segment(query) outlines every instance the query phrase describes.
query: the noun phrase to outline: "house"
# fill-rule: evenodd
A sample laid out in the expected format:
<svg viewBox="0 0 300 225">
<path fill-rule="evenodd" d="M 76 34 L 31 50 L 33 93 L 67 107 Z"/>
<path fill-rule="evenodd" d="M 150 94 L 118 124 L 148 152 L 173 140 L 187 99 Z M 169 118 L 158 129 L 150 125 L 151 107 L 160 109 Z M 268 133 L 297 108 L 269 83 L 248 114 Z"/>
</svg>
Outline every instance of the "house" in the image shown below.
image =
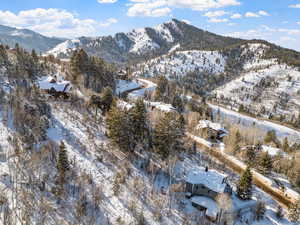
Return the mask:
<svg viewBox="0 0 300 225">
<path fill-rule="evenodd" d="M 196 195 L 201 196 L 205 196 L 215 200 L 218 196 L 218 195 L 226 193 L 227 194 L 231 195 L 232 191 L 232 189 L 228 183 L 227 180 L 227 176 L 218 172 L 214 170 L 210 170 L 207 168 L 199 167 L 201 168 L 194 169 L 189 172 L 186 179 L 186 192 L 191 194 L 189 195 L 193 196 Z"/>
<path fill-rule="evenodd" d="M 46 77 L 42 77 L 38 82 L 38 84 L 39 88 L 52 96 L 57 97 L 64 96 L 62 97 L 66 98 L 68 97 L 68 93 L 71 91 L 72 87 L 71 83 L 62 79 L 58 79 L 57 76 L 44 76 Z"/>
<path fill-rule="evenodd" d="M 244 217 L 246 221 L 249 217 L 249 213 L 251 217 L 256 206 L 256 201 L 252 200 L 246 201 L 240 200 L 233 192 L 231 187 L 228 183 L 228 177 L 220 172 L 206 168 L 201 167 L 190 170 L 185 180 L 186 184 L 186 189 L 187 196 L 190 200 L 192 205 L 201 212 L 210 220 L 214 222 L 216 221 L 220 224 L 225 224 L 227 225 L 234 224 L 234 220 L 235 222 L 238 217 L 240 220 Z"/>
<path fill-rule="evenodd" d="M 198 130 L 203 134 L 201 135 L 205 137 L 204 138 L 214 141 L 222 141 L 224 137 L 228 135 L 228 132 L 221 124 L 217 123 L 213 123 L 212 121 L 206 120 L 200 120 L 196 128 Z"/>
</svg>

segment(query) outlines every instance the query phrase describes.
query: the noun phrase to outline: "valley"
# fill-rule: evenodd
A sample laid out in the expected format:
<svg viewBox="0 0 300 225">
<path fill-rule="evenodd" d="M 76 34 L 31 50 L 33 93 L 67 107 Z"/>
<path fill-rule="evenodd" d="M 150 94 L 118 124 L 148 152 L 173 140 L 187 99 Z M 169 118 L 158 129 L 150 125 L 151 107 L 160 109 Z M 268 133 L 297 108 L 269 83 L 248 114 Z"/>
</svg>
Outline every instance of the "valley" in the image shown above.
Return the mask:
<svg viewBox="0 0 300 225">
<path fill-rule="evenodd" d="M 288 225 L 299 224 L 300 156 L 300 104 L 300 75 L 298 62 L 300 53 L 279 47 L 262 40 L 244 40 L 217 35 L 190 25 L 185 22 L 174 19 L 154 27 L 135 29 L 126 33 L 118 33 L 113 36 L 86 37 L 64 40 L 51 40 L 57 43 L 37 48 L 43 54 L 38 54 L 22 42 L 14 46 L 0 45 L 0 224 L 31 224 L 36 225 L 45 224 L 158 225 L 208 225 L 219 224 Z"/>
</svg>

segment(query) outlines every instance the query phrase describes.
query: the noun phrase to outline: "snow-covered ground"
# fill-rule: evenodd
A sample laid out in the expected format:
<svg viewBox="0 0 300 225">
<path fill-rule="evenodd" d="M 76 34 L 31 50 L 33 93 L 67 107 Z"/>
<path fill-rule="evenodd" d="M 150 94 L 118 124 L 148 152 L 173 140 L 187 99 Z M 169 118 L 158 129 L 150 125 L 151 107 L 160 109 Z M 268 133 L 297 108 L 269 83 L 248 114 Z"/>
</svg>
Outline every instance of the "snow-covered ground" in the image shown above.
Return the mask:
<svg viewBox="0 0 300 225">
<path fill-rule="evenodd" d="M 256 127 L 263 131 L 267 132 L 268 131 L 275 130 L 278 137 L 278 138 L 282 139 L 286 137 L 292 142 L 299 142 L 300 138 L 300 132 L 298 131 L 285 126 L 274 123 L 266 120 L 262 120 L 241 114 L 236 111 L 219 106 L 211 104 L 208 105 L 213 109 L 214 116 L 215 115 L 219 112 L 222 120 L 226 120 L 239 125 L 244 126 L 249 128 L 250 126 Z"/>
<path fill-rule="evenodd" d="M 243 73 L 236 79 L 218 88 L 213 92 L 219 100 L 233 104 L 237 107 L 241 104 L 246 107 L 247 107 L 254 113 L 260 113 L 264 116 L 277 115 L 281 115 L 288 116 L 287 120 L 291 120 L 293 115 L 296 119 L 300 108 L 300 72 L 298 69 L 282 64 L 275 63 L 275 60 L 265 60 L 257 59 L 259 62 L 245 64 L 247 71 Z"/>
<path fill-rule="evenodd" d="M 178 77 L 186 75 L 186 73 L 198 71 L 199 72 L 203 71 L 215 74 L 223 73 L 225 68 L 226 63 L 226 59 L 217 51 L 202 51 L 194 50 L 192 51 L 179 51 L 153 59 L 145 63 L 137 65 L 135 75 L 140 76 L 148 76 L 163 75 L 167 77 Z"/>
</svg>

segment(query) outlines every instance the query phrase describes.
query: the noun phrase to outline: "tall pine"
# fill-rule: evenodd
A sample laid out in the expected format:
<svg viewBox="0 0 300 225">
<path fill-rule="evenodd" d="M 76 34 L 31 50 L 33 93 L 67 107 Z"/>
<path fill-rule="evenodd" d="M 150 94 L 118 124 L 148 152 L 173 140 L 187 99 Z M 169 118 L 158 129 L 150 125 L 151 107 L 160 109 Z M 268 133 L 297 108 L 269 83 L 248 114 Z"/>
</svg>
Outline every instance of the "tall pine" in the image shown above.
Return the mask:
<svg viewBox="0 0 300 225">
<path fill-rule="evenodd" d="M 175 114 L 177 113 L 170 112 L 165 114 L 160 118 L 155 127 L 154 134 L 154 147 L 155 151 L 161 155 L 164 158 L 168 157 L 171 151 L 179 150 L 181 148 L 182 138 L 184 134 L 184 121 L 183 117 L 179 117 Z"/>
<path fill-rule="evenodd" d="M 112 105 L 113 99 L 113 93 L 111 88 L 109 87 L 105 87 L 107 88 L 104 88 L 102 95 L 102 101 L 101 99 L 102 105 L 102 107 L 101 107 L 103 115 L 105 115 L 110 109 Z"/>
<path fill-rule="evenodd" d="M 132 130 L 134 137 L 134 139 L 138 142 L 142 142 L 145 137 L 147 133 L 147 114 L 146 107 L 144 103 L 143 99 L 138 99 L 135 104 L 135 105 L 130 111 L 130 117 Z"/>
<path fill-rule="evenodd" d="M 106 126 L 108 131 L 108 135 L 112 142 L 118 146 L 121 150 L 126 151 L 133 151 L 135 146 L 134 138 L 132 134 L 132 128 L 130 122 L 130 117 L 127 111 L 126 111 L 115 106 L 113 106 L 108 113 L 106 119 Z"/>
<path fill-rule="evenodd" d="M 57 168 L 59 173 L 59 182 L 62 186 L 65 182 L 65 177 L 66 173 L 69 169 L 69 163 L 66 148 L 64 142 L 62 141 L 59 148 L 59 152 L 57 164 Z"/>
<path fill-rule="evenodd" d="M 269 152 L 262 152 L 260 156 L 258 168 L 261 173 L 266 175 L 271 173 L 271 172 L 273 166 L 272 165 L 272 160 L 271 156 L 267 153 Z"/>
<path fill-rule="evenodd" d="M 248 166 L 245 171 L 242 175 L 237 186 L 237 194 L 240 199 L 247 200 L 251 199 L 252 195 L 252 174 L 250 170 L 250 167 Z"/>
</svg>

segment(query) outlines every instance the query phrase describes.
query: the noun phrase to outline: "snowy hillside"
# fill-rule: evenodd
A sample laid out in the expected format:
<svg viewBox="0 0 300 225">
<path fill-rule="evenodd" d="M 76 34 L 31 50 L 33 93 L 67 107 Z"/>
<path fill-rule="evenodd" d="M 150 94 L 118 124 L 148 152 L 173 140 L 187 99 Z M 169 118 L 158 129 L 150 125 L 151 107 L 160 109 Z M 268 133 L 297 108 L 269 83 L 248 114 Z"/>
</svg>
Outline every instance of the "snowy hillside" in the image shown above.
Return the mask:
<svg viewBox="0 0 300 225">
<path fill-rule="evenodd" d="M 67 55 L 71 53 L 71 51 L 75 50 L 76 48 L 80 46 L 80 40 L 76 39 L 72 39 L 74 40 L 68 40 L 62 43 L 61 43 L 52 49 L 47 52 L 46 55 L 50 54 L 55 56 L 56 57 L 60 56 L 61 55 L 62 57 Z"/>
<path fill-rule="evenodd" d="M 231 103 L 235 108 L 239 108 L 242 105 L 253 113 L 259 113 L 267 117 L 274 115 L 284 115 L 288 117 L 287 119 L 292 120 L 293 117 L 297 117 L 300 107 L 300 72 L 295 68 L 282 64 L 281 65 L 275 64 L 270 60 L 265 60 L 261 63 L 258 63 L 247 65 L 248 72 L 242 73 L 240 77 L 220 87 L 213 92 L 218 100 L 223 103 Z M 251 65 L 256 69 L 249 69 Z M 261 70 L 257 68 L 261 66 Z"/>
<path fill-rule="evenodd" d="M 181 77 L 185 75 L 189 72 L 206 72 L 212 74 L 219 74 L 224 72 L 225 67 L 226 63 L 226 59 L 219 53 L 215 51 L 199 51 L 195 50 L 193 51 L 178 51 L 174 53 L 156 58 L 145 63 L 140 64 L 136 66 L 135 71 L 136 69 L 135 75 L 140 76 L 153 76 L 162 75 L 166 76 L 170 78 L 175 77 Z"/>
</svg>

